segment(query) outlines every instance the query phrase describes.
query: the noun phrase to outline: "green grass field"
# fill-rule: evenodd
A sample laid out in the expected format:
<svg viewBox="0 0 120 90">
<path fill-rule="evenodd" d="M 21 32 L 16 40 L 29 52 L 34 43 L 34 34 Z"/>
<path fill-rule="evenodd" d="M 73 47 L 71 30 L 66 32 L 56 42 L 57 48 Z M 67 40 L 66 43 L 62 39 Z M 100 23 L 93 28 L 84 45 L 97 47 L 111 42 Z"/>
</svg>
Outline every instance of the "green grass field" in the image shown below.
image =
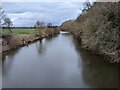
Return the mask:
<svg viewBox="0 0 120 90">
<path fill-rule="evenodd" d="M 16 34 L 31 34 L 35 33 L 35 29 L 12 29 L 12 32 Z M 9 30 L 5 29 L 3 29 L 2 32 L 4 34 L 9 34 L 11 32 Z"/>
</svg>

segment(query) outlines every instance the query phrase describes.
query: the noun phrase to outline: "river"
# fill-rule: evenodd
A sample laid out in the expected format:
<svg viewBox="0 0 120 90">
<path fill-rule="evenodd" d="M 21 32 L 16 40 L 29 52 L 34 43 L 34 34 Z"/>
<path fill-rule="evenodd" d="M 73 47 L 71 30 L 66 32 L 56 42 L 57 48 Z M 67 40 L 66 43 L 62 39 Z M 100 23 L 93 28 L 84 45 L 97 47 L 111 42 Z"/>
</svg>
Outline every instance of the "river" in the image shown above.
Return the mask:
<svg viewBox="0 0 120 90">
<path fill-rule="evenodd" d="M 118 86 L 118 75 L 119 77 L 118 70 L 118 65 L 112 64 L 110 64 L 104 61 L 103 58 L 97 55 L 94 55 L 87 51 L 81 48 L 79 42 L 76 41 L 70 34 L 65 32 L 61 32 L 59 35 L 50 39 L 43 39 L 42 41 L 38 41 L 31 44 L 28 47 L 26 46 L 10 52 L 3 57 L 3 68 L 2 73 L 3 71 L 2 81 L 3 79 L 2 84 L 3 88 L 117 88 Z"/>
</svg>

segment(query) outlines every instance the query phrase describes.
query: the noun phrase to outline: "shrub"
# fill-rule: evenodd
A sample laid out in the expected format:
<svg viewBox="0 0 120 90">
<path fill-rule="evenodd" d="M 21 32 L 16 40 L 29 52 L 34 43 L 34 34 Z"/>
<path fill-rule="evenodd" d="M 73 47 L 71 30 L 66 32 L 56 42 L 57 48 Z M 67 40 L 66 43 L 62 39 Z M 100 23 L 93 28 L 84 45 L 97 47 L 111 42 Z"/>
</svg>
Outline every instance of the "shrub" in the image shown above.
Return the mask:
<svg viewBox="0 0 120 90">
<path fill-rule="evenodd" d="M 120 21 L 119 22 L 120 18 L 117 16 L 119 15 L 115 13 L 115 11 L 110 10 L 109 12 L 108 10 L 107 16 L 107 20 L 112 22 L 113 29 L 114 28 L 117 26 L 118 26 L 118 24 Z"/>
</svg>

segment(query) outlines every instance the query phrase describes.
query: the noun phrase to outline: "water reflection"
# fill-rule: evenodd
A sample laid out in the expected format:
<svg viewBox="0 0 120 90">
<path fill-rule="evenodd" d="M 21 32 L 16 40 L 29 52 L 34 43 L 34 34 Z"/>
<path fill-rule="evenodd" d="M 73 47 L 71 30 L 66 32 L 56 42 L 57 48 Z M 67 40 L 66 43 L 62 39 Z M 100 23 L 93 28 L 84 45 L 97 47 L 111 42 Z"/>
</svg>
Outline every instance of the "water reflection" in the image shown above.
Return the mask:
<svg viewBox="0 0 120 90">
<path fill-rule="evenodd" d="M 44 52 L 46 48 L 47 47 L 43 44 L 43 40 L 40 40 L 36 45 L 36 49 L 41 56 Z"/>
<path fill-rule="evenodd" d="M 19 53 L 20 48 L 18 49 L 7 52 L 9 52 L 3 53 L 3 55 L 2 55 L 2 64 L 3 66 L 2 67 L 3 74 L 8 75 L 6 73 L 9 73 L 10 70 L 14 61 L 14 57 L 15 57 L 15 55 L 17 55 Z M 7 64 L 6 67 L 4 67 L 4 64 Z M 9 60 L 6 59 L 9 58 Z M 9 55 L 8 54 L 9 54 Z M 8 55 L 8 56 L 7 55 Z"/>
<path fill-rule="evenodd" d="M 8 52 L 4 52 L 2 55 L 2 57 L 3 63 L 6 57 L 6 55 L 9 55 L 9 57 L 11 60 L 15 58 L 13 57 L 20 52 L 18 51 L 22 48 L 17 48 L 19 49 L 12 50 Z"/>
<path fill-rule="evenodd" d="M 83 65 L 82 75 L 85 82 L 89 84 L 89 86 L 97 88 L 117 88 L 118 86 L 118 80 L 120 76 L 120 74 L 118 74 L 119 70 L 118 65 L 109 64 L 106 62 L 104 62 L 103 58 L 99 56 L 95 55 L 92 54 L 92 53 L 85 50 L 80 47 L 80 42 L 79 42 L 75 40 L 74 41 L 76 46 L 76 50 L 79 52 L 80 56 L 82 59 L 82 67 Z M 81 62 L 79 62 L 80 65 L 78 66 L 81 66 Z"/>
<path fill-rule="evenodd" d="M 38 52 L 40 56 L 43 56 L 47 51 L 48 46 L 49 48 L 48 44 L 49 42 L 49 46 L 51 42 L 52 44 L 52 41 L 57 37 L 52 37 L 54 38 L 48 38 L 41 40 L 36 43 L 36 49 Z"/>
</svg>

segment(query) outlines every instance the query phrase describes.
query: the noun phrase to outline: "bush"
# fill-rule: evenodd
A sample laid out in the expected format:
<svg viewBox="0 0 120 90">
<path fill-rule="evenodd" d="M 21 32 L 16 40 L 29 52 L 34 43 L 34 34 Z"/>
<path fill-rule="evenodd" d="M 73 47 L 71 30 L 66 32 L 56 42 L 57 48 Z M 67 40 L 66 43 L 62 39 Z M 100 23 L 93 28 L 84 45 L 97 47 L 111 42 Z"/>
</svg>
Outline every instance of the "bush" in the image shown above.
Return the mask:
<svg viewBox="0 0 120 90">
<path fill-rule="evenodd" d="M 117 17 L 115 13 L 113 11 L 109 11 L 107 16 L 107 20 L 110 21 L 114 22 L 115 21 Z"/>
<path fill-rule="evenodd" d="M 112 22 L 113 25 L 112 25 L 114 29 L 117 25 L 118 26 L 119 21 L 120 23 L 118 15 L 114 12 L 116 11 L 112 11 L 110 10 L 107 14 L 107 20 Z"/>
</svg>

